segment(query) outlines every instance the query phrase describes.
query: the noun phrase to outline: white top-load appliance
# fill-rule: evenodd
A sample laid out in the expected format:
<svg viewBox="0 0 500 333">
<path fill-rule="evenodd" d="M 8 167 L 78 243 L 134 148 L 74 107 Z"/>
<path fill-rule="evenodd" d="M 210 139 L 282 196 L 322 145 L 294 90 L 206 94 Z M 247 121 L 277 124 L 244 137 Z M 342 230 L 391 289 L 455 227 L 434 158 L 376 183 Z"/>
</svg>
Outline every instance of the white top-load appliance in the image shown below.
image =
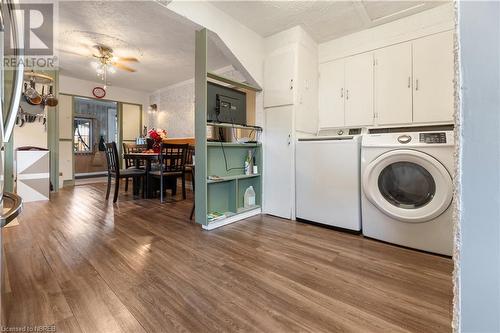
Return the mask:
<svg viewBox="0 0 500 333">
<path fill-rule="evenodd" d="M 445 255 L 451 255 L 453 250 L 453 230 L 451 205 L 453 194 L 454 138 L 452 131 L 428 131 L 424 132 L 370 134 L 363 136 L 361 157 L 363 234 L 369 237 L 404 246 Z"/>
<path fill-rule="evenodd" d="M 320 131 L 316 137 L 299 138 L 296 147 L 296 219 L 303 220 L 358 232 L 361 230 L 360 181 L 360 155 L 361 129 L 341 129 L 329 131 Z"/>
</svg>

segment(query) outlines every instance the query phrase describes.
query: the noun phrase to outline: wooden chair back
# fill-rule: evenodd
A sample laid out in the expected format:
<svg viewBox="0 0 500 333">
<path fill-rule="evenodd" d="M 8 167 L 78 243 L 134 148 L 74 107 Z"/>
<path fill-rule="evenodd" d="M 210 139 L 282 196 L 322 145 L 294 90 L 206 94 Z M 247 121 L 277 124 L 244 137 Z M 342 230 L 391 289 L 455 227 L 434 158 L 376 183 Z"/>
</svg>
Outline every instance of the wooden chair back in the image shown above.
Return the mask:
<svg viewBox="0 0 500 333">
<path fill-rule="evenodd" d="M 123 143 L 123 150 L 124 154 L 133 153 L 139 153 L 143 152 L 147 150 L 147 145 L 145 144 L 125 143 Z M 125 158 L 125 167 L 127 168 L 134 167 L 135 163 L 134 159 L 129 158 Z M 144 164 L 144 160 L 140 160 L 140 164 Z"/>
<path fill-rule="evenodd" d="M 186 157 L 186 165 L 192 165 L 193 163 L 193 157 L 195 153 L 195 147 L 191 145 L 189 145 Z"/>
<path fill-rule="evenodd" d="M 161 154 L 162 168 L 163 172 L 184 172 L 185 170 L 186 160 L 189 144 L 167 144 L 161 144 Z"/>
<path fill-rule="evenodd" d="M 119 177 L 120 170 L 118 152 L 117 147 L 115 142 L 110 142 L 112 143 L 106 143 L 105 145 L 106 161 L 107 159 L 108 174 L 115 174 Z"/>
</svg>

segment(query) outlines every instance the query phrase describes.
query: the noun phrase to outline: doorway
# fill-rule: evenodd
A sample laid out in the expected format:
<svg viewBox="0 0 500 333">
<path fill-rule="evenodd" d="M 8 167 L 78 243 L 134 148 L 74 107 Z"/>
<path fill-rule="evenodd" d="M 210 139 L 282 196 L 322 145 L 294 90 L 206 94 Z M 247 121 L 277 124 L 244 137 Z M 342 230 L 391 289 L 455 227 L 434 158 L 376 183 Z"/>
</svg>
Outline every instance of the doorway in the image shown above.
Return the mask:
<svg viewBox="0 0 500 333">
<path fill-rule="evenodd" d="M 74 104 L 73 133 L 73 151 L 75 164 L 75 178 L 86 178 L 102 176 L 106 174 L 107 170 L 107 166 L 105 152 L 105 142 L 118 142 L 118 103 L 113 101 L 104 101 L 81 97 L 74 97 Z"/>
</svg>

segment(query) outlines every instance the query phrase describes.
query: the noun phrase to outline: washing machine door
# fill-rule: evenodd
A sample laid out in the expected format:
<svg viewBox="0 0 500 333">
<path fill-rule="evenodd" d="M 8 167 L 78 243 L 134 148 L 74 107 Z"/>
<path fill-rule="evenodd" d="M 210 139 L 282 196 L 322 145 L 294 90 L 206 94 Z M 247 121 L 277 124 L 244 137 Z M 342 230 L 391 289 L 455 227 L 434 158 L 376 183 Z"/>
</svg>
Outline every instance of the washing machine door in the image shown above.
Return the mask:
<svg viewBox="0 0 500 333">
<path fill-rule="evenodd" d="M 444 166 L 432 156 L 419 151 L 403 149 L 388 152 L 381 155 L 369 164 L 363 173 L 363 188 L 366 198 L 385 214 L 393 218 L 404 222 L 417 223 L 430 221 L 444 212 L 449 206 L 452 200 L 453 194 L 452 178 Z"/>
</svg>

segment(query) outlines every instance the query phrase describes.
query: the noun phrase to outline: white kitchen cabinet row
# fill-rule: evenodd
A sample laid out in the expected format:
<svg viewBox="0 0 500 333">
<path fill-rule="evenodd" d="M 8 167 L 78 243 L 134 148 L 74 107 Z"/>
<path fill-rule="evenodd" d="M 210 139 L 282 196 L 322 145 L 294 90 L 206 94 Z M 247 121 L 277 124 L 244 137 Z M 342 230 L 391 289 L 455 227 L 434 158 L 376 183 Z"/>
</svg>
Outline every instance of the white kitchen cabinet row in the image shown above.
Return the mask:
<svg viewBox="0 0 500 333">
<path fill-rule="evenodd" d="M 449 122 L 453 121 L 454 86 L 454 72 L 453 33 L 449 31 L 361 54 L 319 65 L 319 128 L 327 128 L 349 126 L 359 126 L 425 124 Z"/>
</svg>

